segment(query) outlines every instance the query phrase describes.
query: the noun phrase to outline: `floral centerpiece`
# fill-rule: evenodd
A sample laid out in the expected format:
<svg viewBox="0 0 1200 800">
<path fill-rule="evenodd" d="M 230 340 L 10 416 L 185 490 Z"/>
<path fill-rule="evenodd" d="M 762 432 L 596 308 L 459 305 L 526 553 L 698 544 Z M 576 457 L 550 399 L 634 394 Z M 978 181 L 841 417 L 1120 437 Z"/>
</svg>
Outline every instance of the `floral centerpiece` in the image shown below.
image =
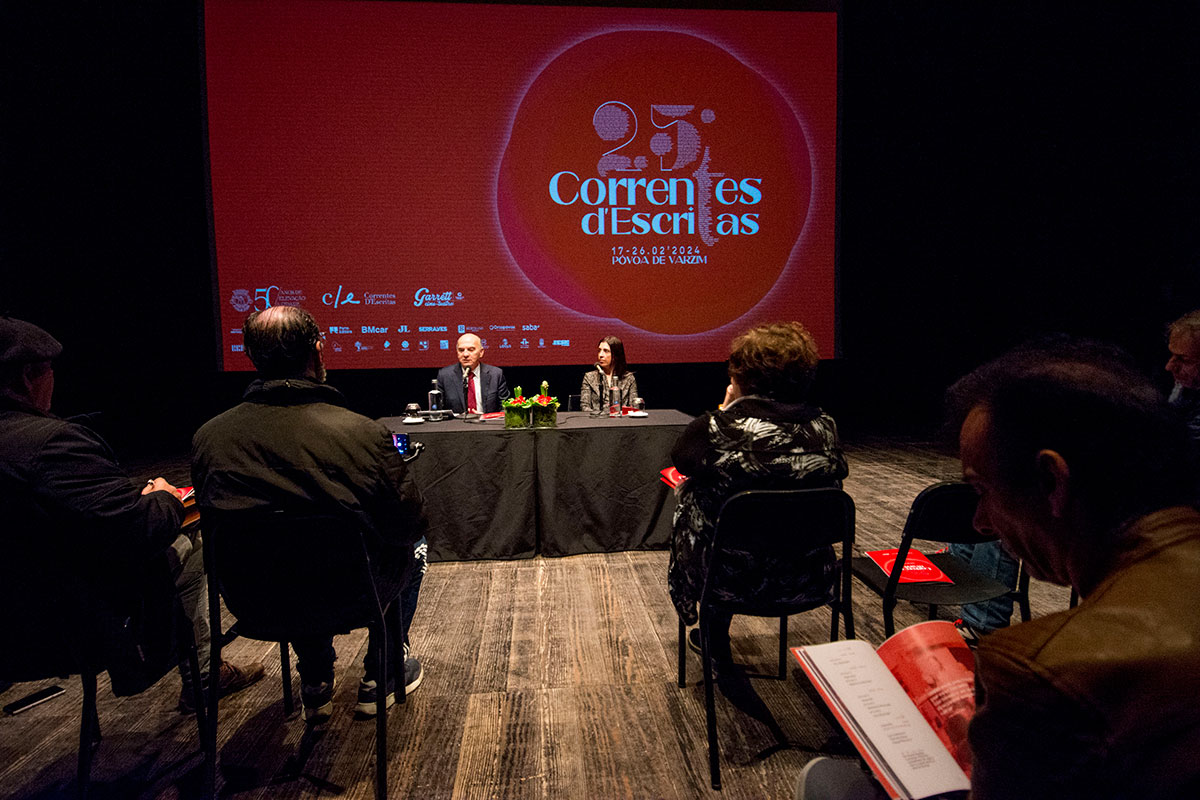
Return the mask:
<svg viewBox="0 0 1200 800">
<path fill-rule="evenodd" d="M 521 387 L 517 385 L 513 396 L 504 400 L 502 404 L 504 412 L 505 428 L 527 428 L 530 424 L 530 410 L 533 405 L 533 399 L 525 397 Z"/>
<path fill-rule="evenodd" d="M 557 417 L 557 410 L 559 406 L 559 402 L 556 397 L 548 396 L 548 382 L 543 381 L 538 395 L 532 399 L 531 414 L 531 423 L 534 428 L 556 427 Z"/>
</svg>

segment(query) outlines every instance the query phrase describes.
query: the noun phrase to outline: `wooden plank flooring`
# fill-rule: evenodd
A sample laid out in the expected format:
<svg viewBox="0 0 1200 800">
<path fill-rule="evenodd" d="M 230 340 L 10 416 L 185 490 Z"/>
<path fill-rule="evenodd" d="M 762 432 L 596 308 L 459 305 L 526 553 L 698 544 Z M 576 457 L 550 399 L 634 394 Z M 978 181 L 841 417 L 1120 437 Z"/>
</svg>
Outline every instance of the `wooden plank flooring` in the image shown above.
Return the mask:
<svg viewBox="0 0 1200 800">
<path fill-rule="evenodd" d="M 426 671 L 422 686 L 389 716 L 389 796 L 399 798 L 679 798 L 790 798 L 796 774 L 815 752 L 846 752 L 796 670 L 784 681 L 759 678 L 717 697 L 724 789 L 719 795 L 708 787 L 703 697 L 698 659 L 689 653 L 687 689 L 675 683 L 677 621 L 665 586 L 666 552 L 628 552 L 518 561 L 443 563 L 430 565 L 411 636 Z M 354 719 L 352 711 L 366 645 L 365 630 L 335 639 L 338 659 L 334 718 L 309 730 L 298 713 L 283 715 L 277 646 L 238 638 L 224 650 L 233 661 L 261 661 L 268 671 L 263 682 L 221 702 L 220 741 L 223 798 L 371 798 L 374 779 L 374 723 Z M 174 672 L 139 697 L 114 698 L 102 676 L 99 713 L 104 734 L 93 772 L 93 798 L 198 798 L 203 767 L 194 720 L 175 712 L 180 682 Z M 846 448 L 852 469 L 845 485 L 857 504 L 857 551 L 894 546 L 913 496 L 930 482 L 958 477 L 958 462 L 926 443 L 869 441 Z M 0 717 L 0 797 L 55 798 L 73 794 L 81 692 L 77 678 L 58 682 L 68 693 L 16 717 Z M 735 657 L 757 672 L 774 670 L 777 622 L 737 617 L 733 626 Z M 883 639 L 878 598 L 855 584 L 856 634 L 877 645 Z M 825 641 L 829 615 L 823 610 L 791 618 L 789 645 Z M 1067 590 L 1034 582 L 1031 592 L 1035 616 L 1066 607 Z M 175 458 L 143 469 L 186 483 L 186 464 Z M 2 705 L 41 686 L 21 683 L 0 695 Z M 897 612 L 898 627 L 921 620 L 921 613 L 903 605 Z"/>
</svg>

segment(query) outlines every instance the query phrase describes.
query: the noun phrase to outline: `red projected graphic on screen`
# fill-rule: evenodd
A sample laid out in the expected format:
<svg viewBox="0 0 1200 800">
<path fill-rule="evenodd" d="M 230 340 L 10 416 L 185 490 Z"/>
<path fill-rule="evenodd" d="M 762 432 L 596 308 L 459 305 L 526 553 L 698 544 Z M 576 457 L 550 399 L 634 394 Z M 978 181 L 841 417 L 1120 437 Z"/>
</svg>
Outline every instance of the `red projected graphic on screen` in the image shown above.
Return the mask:
<svg viewBox="0 0 1200 800">
<path fill-rule="evenodd" d="M 538 287 L 564 306 L 597 317 L 613 317 L 649 332 L 671 334 L 698 333 L 723 326 L 753 308 L 777 282 L 805 222 L 811 189 L 810 154 L 797 118 L 773 86 L 722 49 L 697 37 L 665 31 L 627 31 L 594 36 L 561 54 L 538 75 L 520 105 L 501 166 L 498 196 L 501 224 L 515 261 Z"/>
<path fill-rule="evenodd" d="M 502 365 L 592 363 L 597 340 L 612 333 L 624 339 L 630 363 L 724 360 L 734 334 L 758 322 L 798 318 L 812 330 L 827 357 L 834 353 L 834 233 L 836 140 L 836 16 L 832 14 L 359 2 L 247 3 L 207 0 L 205 26 L 210 164 L 224 368 L 251 369 L 241 349 L 240 325 L 248 311 L 285 303 L 307 307 L 325 330 L 330 368 L 434 367 L 452 362 L 455 339 L 468 330 L 484 339 L 489 361 Z"/>
</svg>

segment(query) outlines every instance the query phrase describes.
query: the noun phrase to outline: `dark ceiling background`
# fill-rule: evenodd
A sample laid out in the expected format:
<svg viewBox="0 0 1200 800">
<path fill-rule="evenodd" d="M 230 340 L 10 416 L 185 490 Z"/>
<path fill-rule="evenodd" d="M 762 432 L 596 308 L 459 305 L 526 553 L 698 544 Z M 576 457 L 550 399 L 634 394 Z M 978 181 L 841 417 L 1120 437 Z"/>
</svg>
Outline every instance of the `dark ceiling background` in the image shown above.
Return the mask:
<svg viewBox="0 0 1200 800">
<path fill-rule="evenodd" d="M 1064 331 L 1114 340 L 1165 381 L 1162 325 L 1200 302 L 1200 13 L 1194 4 L 909 1 L 847 3 L 842 15 L 842 101 L 840 241 L 841 359 L 823 364 L 817 394 L 848 434 L 928 434 L 937 428 L 940 394 L 949 381 L 1008 346 L 1041 332 Z M 235 402 L 248 377 L 215 372 L 203 145 L 200 13 L 196 2 L 0 3 L 0 308 L 45 326 L 67 345 L 57 369 L 57 412 L 101 411 L 102 426 L 121 452 L 182 451 L 199 423 Z M 716 404 L 724 389 L 723 364 L 646 366 L 638 379 L 651 407 L 678 407 L 693 413 Z M 355 407 L 371 415 L 390 414 L 423 395 L 430 376 L 424 369 L 331 373 Z M 582 365 L 544 370 L 560 395 L 574 391 Z"/>
</svg>

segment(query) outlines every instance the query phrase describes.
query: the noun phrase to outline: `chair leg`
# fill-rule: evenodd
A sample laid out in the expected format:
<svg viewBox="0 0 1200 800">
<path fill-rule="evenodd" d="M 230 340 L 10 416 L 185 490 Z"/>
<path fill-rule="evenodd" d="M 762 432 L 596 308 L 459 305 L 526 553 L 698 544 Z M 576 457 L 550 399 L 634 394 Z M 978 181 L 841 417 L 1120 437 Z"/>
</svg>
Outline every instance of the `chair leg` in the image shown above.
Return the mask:
<svg viewBox="0 0 1200 800">
<path fill-rule="evenodd" d="M 202 748 L 206 742 L 207 707 L 204 697 L 193 622 L 188 616 L 177 593 L 174 604 L 176 617 L 177 635 L 183 650 L 182 654 L 191 676 L 192 702 L 197 720 L 198 732 Z M 197 613 L 202 614 L 207 611 L 198 609 Z M 182 677 L 183 670 L 181 665 L 180 672 Z"/>
<path fill-rule="evenodd" d="M 679 688 L 686 688 L 686 627 L 681 617 L 678 623 L 678 675 L 677 679 Z"/>
<path fill-rule="evenodd" d="M 78 796 L 83 800 L 88 796 L 90 781 L 90 773 L 94 751 L 100 740 L 100 734 L 96 704 L 97 700 L 96 673 L 81 673 L 81 680 L 83 692 L 77 772 Z"/>
<path fill-rule="evenodd" d="M 788 631 L 788 617 L 785 615 L 780 617 L 779 657 L 778 672 L 778 678 L 782 680 L 787 678 L 786 666 Z"/>
<path fill-rule="evenodd" d="M 883 604 L 883 611 L 885 627 L 885 637 L 890 637 L 894 632 L 894 625 L 893 612 L 895 605 L 895 600 L 889 603 L 885 600 Z"/>
<path fill-rule="evenodd" d="M 853 578 L 852 571 L 847 563 L 843 563 L 841 570 L 841 589 L 838 603 L 844 619 L 844 627 L 846 639 L 850 640 L 855 638 L 853 614 L 852 591 Z"/>
<path fill-rule="evenodd" d="M 386 623 L 379 626 L 379 645 L 377 653 L 376 676 L 376 800 L 386 800 L 387 786 L 387 695 L 388 661 L 387 656 L 388 644 L 387 627 Z M 403 685 L 396 690 L 403 691 Z"/>
<path fill-rule="evenodd" d="M 279 644 L 279 650 L 281 665 L 281 672 L 284 710 L 286 715 L 292 714 L 295 709 L 291 676 L 289 643 L 282 640 Z"/>
<path fill-rule="evenodd" d="M 709 656 L 709 648 L 708 631 L 706 621 L 702 619 L 700 624 L 701 636 L 701 644 L 705 694 L 706 718 L 711 786 L 715 790 L 721 790 L 720 780 L 719 747 L 717 736 L 715 710 L 715 701 L 712 668 Z"/>
<path fill-rule="evenodd" d="M 202 744 L 207 741 L 206 733 L 208 724 L 208 711 L 205 701 L 200 673 L 200 667 L 194 637 L 186 639 L 186 655 L 192 679 L 192 702 L 197 718 L 198 731 Z M 185 619 L 187 631 L 190 635 L 192 629 L 191 622 Z M 205 750 L 206 759 L 209 753 Z"/>
<path fill-rule="evenodd" d="M 833 592 L 834 596 L 831 606 L 832 612 L 831 616 L 830 637 L 830 642 L 837 641 L 838 637 L 839 617 L 843 606 L 842 602 L 843 590 L 840 574 L 833 584 Z M 843 572 L 842 566 L 839 561 L 839 572 Z"/>
<path fill-rule="evenodd" d="M 396 686 L 397 702 L 403 704 L 407 702 L 404 644 L 402 638 L 395 643 L 392 661 L 392 669 Z M 393 620 L 393 628 L 399 636 L 403 637 L 403 615 L 398 597 L 393 603 L 390 613 L 394 615 Z"/>
<path fill-rule="evenodd" d="M 206 568 L 208 572 L 208 589 L 211 647 L 209 685 L 206 699 L 207 707 L 205 730 L 205 744 L 206 758 L 204 796 L 208 798 L 216 798 L 218 762 L 217 734 L 219 707 L 219 671 L 221 662 L 222 638 L 219 586 L 215 576 L 213 562 L 214 550 L 210 542 L 206 555 Z"/>
<path fill-rule="evenodd" d="M 1031 620 L 1031 611 L 1029 599 L 1029 587 L 1030 575 L 1023 569 L 1021 569 L 1016 597 L 1022 621 L 1027 622 Z"/>
</svg>

